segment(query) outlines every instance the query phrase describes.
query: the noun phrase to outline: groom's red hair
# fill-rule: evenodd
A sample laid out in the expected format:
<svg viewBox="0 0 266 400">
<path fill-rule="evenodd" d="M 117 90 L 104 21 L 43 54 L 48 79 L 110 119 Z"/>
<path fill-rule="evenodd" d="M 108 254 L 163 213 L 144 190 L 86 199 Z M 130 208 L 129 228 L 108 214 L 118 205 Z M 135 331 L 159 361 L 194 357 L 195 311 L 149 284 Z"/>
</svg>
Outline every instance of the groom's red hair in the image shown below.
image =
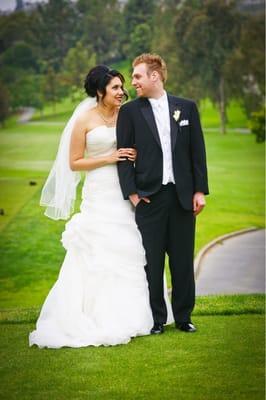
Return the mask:
<svg viewBox="0 0 266 400">
<path fill-rule="evenodd" d="M 137 65 L 143 63 L 147 64 L 148 74 L 150 74 L 154 71 L 157 71 L 160 76 L 162 81 L 166 83 L 167 77 L 167 69 L 165 61 L 159 55 L 155 54 L 147 53 L 143 53 L 135 58 L 132 64 L 133 68 Z"/>
</svg>

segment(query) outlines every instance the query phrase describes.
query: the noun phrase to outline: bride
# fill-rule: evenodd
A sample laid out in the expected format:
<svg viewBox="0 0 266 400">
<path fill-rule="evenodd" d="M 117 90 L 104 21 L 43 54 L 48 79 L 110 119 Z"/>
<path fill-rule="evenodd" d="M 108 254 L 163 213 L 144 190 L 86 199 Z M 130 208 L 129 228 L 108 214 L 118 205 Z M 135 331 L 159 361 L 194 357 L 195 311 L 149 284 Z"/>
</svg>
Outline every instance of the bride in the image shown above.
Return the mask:
<svg viewBox="0 0 266 400">
<path fill-rule="evenodd" d="M 146 262 L 141 237 L 135 222 L 134 210 L 128 201 L 123 200 L 117 174 L 116 162 L 128 159 L 134 162 L 136 155 L 135 149 L 116 149 L 115 125 L 119 108 L 125 95 L 123 86 L 124 78 L 119 72 L 102 65 L 98 65 L 89 71 L 85 81 L 85 90 L 89 97 L 78 106 L 64 130 L 55 162 L 43 189 L 40 204 L 47 206 L 45 215 L 54 219 L 67 219 L 73 210 L 76 194 L 76 188 L 80 179 L 80 171 L 87 171 L 82 191 L 82 201 L 79 213 L 75 214 L 67 224 L 62 236 L 62 243 L 67 252 L 57 280 L 44 302 L 35 330 L 29 336 L 30 347 L 35 344 L 40 347 L 59 348 L 65 346 L 74 347 L 127 344 L 134 336 L 148 335 L 153 325 L 153 320 L 149 303 L 149 293 L 144 266 Z M 167 322 L 173 322 L 168 298 L 166 298 L 169 318 Z"/>
</svg>

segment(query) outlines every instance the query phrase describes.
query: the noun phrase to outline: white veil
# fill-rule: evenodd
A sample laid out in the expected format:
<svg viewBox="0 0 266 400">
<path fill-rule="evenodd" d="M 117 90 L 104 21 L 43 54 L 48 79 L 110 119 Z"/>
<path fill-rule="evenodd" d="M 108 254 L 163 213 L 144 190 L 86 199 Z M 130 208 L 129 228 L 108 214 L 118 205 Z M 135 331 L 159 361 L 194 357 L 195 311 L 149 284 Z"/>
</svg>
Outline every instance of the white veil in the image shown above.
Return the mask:
<svg viewBox="0 0 266 400">
<path fill-rule="evenodd" d="M 61 137 L 59 146 L 56 158 L 41 193 L 40 205 L 47 207 L 44 214 L 48 217 L 55 220 L 62 219 L 68 219 L 70 215 L 73 211 L 76 197 L 76 190 L 77 186 L 80 181 L 80 173 L 70 169 L 69 157 L 71 136 L 73 128 L 78 116 L 85 111 L 93 108 L 96 104 L 96 98 L 86 98 L 77 106 L 65 127 Z"/>
</svg>

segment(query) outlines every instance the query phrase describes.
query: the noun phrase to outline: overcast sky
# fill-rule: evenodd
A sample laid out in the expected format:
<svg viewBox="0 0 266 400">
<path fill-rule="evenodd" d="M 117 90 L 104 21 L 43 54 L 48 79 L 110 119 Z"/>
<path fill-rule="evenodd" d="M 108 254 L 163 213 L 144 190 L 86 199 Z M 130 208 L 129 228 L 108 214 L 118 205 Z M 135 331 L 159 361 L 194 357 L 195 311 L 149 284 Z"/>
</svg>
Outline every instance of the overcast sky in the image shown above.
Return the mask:
<svg viewBox="0 0 266 400">
<path fill-rule="evenodd" d="M 9 10 L 14 10 L 16 4 L 16 0 L 0 0 L 0 10 L 6 11 Z M 42 1 L 40 0 L 26 0 L 25 3 L 36 3 Z"/>
</svg>

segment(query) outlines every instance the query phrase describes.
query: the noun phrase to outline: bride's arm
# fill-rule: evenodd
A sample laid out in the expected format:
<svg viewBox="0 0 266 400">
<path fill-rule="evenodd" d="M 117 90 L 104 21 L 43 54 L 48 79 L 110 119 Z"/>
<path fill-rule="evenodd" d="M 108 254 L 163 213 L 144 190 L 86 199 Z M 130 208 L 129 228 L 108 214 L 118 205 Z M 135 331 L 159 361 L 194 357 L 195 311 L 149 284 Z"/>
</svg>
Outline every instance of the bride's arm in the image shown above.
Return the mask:
<svg viewBox="0 0 266 400">
<path fill-rule="evenodd" d="M 127 159 L 132 157 L 132 149 L 120 149 L 115 151 L 111 154 L 106 156 L 94 158 L 92 157 L 88 158 L 84 158 L 85 149 L 86 145 L 86 138 L 87 128 L 82 119 L 76 121 L 71 138 L 70 149 L 70 168 L 74 171 L 91 170 L 102 167 L 106 165 L 115 163 L 119 161 L 123 161 Z"/>
</svg>

